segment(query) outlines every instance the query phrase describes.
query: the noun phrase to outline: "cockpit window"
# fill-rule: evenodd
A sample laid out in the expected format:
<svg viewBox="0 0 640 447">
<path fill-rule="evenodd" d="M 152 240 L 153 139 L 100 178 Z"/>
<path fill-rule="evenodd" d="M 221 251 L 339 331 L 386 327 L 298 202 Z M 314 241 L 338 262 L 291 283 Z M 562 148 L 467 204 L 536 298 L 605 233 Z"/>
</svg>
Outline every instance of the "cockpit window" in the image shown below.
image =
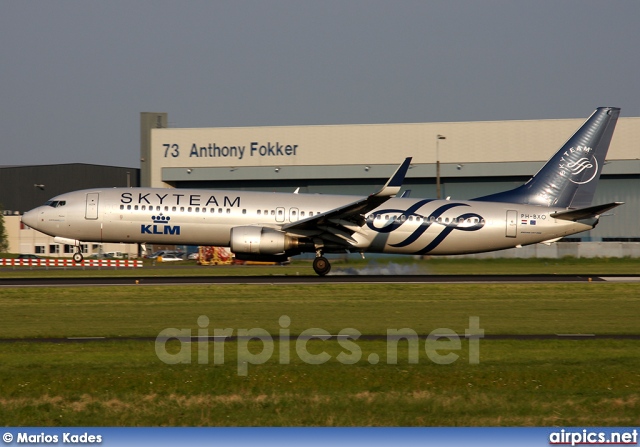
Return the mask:
<svg viewBox="0 0 640 447">
<path fill-rule="evenodd" d="M 55 208 L 66 205 L 66 201 L 50 201 L 52 200 L 45 202 L 45 206 L 50 206 L 54 208 Z"/>
</svg>

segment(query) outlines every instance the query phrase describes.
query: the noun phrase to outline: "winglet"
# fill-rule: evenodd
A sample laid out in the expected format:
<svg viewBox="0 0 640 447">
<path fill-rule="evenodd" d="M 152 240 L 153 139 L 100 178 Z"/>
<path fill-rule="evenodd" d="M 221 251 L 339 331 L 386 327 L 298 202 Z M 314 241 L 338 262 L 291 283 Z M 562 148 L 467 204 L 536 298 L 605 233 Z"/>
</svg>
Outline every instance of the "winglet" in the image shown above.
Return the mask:
<svg viewBox="0 0 640 447">
<path fill-rule="evenodd" d="M 412 160 L 412 157 L 407 157 L 401 165 L 397 169 L 395 172 L 389 179 L 382 189 L 372 195 L 372 196 L 383 197 L 390 197 L 394 196 L 399 192 Z"/>
</svg>

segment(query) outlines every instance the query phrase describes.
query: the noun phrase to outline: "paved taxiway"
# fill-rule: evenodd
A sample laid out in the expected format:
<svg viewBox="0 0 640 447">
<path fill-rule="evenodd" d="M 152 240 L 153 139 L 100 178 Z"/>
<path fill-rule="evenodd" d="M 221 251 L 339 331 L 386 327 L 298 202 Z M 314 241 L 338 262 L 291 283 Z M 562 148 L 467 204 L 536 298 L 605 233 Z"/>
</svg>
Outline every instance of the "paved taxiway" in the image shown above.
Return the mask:
<svg viewBox="0 0 640 447">
<path fill-rule="evenodd" d="M 63 277 L 45 278 L 0 278 L 0 287 L 32 287 L 113 286 L 136 285 L 198 285 L 221 284 L 259 284 L 282 285 L 311 284 L 343 284 L 372 283 L 387 284 L 391 283 L 402 284 L 443 283 L 459 284 L 464 283 L 554 283 L 587 282 L 640 282 L 640 275 L 608 275 L 604 276 L 588 275 L 537 275 L 335 275 L 320 277 L 315 275 L 305 276 L 287 276 L 283 275 L 255 276 L 207 276 L 133 277 L 89 277 L 67 278 Z"/>
</svg>

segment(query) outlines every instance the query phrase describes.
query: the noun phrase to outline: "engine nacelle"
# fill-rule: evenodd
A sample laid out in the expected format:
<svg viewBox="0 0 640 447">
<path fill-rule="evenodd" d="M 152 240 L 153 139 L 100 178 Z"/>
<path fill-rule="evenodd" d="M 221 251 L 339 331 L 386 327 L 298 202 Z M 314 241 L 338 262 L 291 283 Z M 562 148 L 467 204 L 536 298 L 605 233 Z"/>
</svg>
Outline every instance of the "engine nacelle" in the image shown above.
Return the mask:
<svg viewBox="0 0 640 447">
<path fill-rule="evenodd" d="M 297 247 L 297 239 L 293 238 L 285 233 L 271 228 L 252 226 L 239 226 L 231 229 L 230 238 L 230 248 L 233 253 L 240 254 L 240 253 L 262 255 L 283 255 Z"/>
</svg>

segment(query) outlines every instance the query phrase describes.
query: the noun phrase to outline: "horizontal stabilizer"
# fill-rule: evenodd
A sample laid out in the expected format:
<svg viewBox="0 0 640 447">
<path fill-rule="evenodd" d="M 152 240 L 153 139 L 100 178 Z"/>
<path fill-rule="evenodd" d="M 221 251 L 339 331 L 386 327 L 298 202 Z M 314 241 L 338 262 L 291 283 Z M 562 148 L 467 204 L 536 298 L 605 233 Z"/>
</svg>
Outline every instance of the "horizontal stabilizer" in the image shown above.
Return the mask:
<svg viewBox="0 0 640 447">
<path fill-rule="evenodd" d="M 614 202 L 608 204 L 598 205 L 579 209 L 555 212 L 549 215 L 554 218 L 571 221 L 576 221 L 590 218 L 598 216 L 607 211 L 623 204 L 623 202 Z"/>
</svg>

